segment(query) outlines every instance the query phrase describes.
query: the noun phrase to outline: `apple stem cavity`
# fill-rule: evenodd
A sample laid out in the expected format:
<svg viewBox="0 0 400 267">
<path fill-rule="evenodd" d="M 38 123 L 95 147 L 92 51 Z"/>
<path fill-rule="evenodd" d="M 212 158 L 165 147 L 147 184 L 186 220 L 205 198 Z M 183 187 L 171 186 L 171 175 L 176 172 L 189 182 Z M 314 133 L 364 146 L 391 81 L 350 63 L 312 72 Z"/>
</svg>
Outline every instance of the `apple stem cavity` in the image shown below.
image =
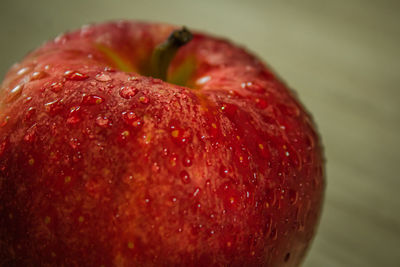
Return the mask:
<svg viewBox="0 0 400 267">
<path fill-rule="evenodd" d="M 152 54 L 151 63 L 151 76 L 155 78 L 161 79 L 165 81 L 167 80 L 167 74 L 170 63 L 174 57 L 177 52 L 179 48 L 191 41 L 193 37 L 192 33 L 186 28 L 182 27 L 181 29 L 175 30 L 171 33 L 169 37 L 162 43 L 155 47 Z"/>
</svg>

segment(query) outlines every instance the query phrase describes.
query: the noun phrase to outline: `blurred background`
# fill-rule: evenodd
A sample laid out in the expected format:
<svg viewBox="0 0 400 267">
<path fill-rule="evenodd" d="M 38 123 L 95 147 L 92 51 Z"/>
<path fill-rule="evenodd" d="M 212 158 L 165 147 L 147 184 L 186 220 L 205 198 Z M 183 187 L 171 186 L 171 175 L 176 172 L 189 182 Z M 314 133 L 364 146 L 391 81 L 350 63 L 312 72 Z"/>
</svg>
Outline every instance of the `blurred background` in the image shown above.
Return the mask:
<svg viewBox="0 0 400 267">
<path fill-rule="evenodd" d="M 129 0 L 111 1 L 103 0 L 75 1 L 41 0 L 34 1 L 0 0 L 0 77 L 4 76 L 8 68 L 32 49 L 62 32 L 89 23 L 121 18 L 165 22 L 181 25 L 226 37 L 246 47 L 270 64 L 291 87 L 297 90 L 302 101 L 313 114 L 323 139 L 327 161 L 327 174 L 328 184 L 324 212 L 317 235 L 303 267 L 364 266 L 400 266 L 400 107 L 400 0 L 337 0 L 333 1 L 309 0 L 244 1 L 240 0 L 223 1 L 211 0 L 193 1 L 173 0 L 163 1 Z"/>
</svg>

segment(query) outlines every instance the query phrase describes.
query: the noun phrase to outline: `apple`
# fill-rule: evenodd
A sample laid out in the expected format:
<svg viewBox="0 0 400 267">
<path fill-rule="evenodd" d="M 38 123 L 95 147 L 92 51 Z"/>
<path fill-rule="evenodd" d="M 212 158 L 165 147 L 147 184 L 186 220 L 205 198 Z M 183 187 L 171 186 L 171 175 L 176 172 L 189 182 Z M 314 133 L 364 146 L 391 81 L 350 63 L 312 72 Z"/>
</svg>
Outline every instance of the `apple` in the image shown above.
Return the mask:
<svg viewBox="0 0 400 267">
<path fill-rule="evenodd" d="M 34 50 L 10 69 L 1 86 L 0 103 L 0 266 L 299 266 L 314 235 L 320 214 L 324 191 L 324 163 L 321 143 L 311 117 L 291 90 L 262 62 L 244 49 L 223 39 L 169 25 L 129 21 L 120 21 L 86 26 L 76 31 L 64 34 Z"/>
</svg>

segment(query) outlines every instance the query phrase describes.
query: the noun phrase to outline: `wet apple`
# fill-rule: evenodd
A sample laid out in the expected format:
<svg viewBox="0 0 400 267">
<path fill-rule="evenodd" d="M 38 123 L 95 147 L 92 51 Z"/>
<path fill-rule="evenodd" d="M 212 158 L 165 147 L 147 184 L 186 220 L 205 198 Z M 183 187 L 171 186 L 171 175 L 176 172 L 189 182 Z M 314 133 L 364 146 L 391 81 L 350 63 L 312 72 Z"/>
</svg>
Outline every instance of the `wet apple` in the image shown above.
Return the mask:
<svg viewBox="0 0 400 267">
<path fill-rule="evenodd" d="M 1 84 L 0 103 L 0 266 L 298 266 L 312 240 L 320 214 L 324 188 L 323 153 L 313 120 L 292 91 L 261 61 L 244 49 L 222 39 L 170 25 L 121 21 L 86 26 L 76 31 L 64 34 L 38 48 L 12 67 Z"/>
</svg>

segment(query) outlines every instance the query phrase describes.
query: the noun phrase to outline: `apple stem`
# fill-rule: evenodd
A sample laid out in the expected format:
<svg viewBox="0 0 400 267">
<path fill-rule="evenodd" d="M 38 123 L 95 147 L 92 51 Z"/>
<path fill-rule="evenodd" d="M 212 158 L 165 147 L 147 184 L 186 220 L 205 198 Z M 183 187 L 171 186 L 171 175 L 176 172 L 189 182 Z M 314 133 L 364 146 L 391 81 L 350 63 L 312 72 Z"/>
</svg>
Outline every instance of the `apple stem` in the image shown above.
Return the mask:
<svg viewBox="0 0 400 267">
<path fill-rule="evenodd" d="M 166 40 L 155 48 L 152 54 L 151 63 L 151 75 L 152 77 L 161 79 L 165 81 L 167 80 L 167 74 L 170 63 L 174 57 L 179 48 L 187 43 L 192 40 L 193 36 L 191 32 L 184 27 L 180 28 L 182 29 L 174 30 Z"/>
</svg>

